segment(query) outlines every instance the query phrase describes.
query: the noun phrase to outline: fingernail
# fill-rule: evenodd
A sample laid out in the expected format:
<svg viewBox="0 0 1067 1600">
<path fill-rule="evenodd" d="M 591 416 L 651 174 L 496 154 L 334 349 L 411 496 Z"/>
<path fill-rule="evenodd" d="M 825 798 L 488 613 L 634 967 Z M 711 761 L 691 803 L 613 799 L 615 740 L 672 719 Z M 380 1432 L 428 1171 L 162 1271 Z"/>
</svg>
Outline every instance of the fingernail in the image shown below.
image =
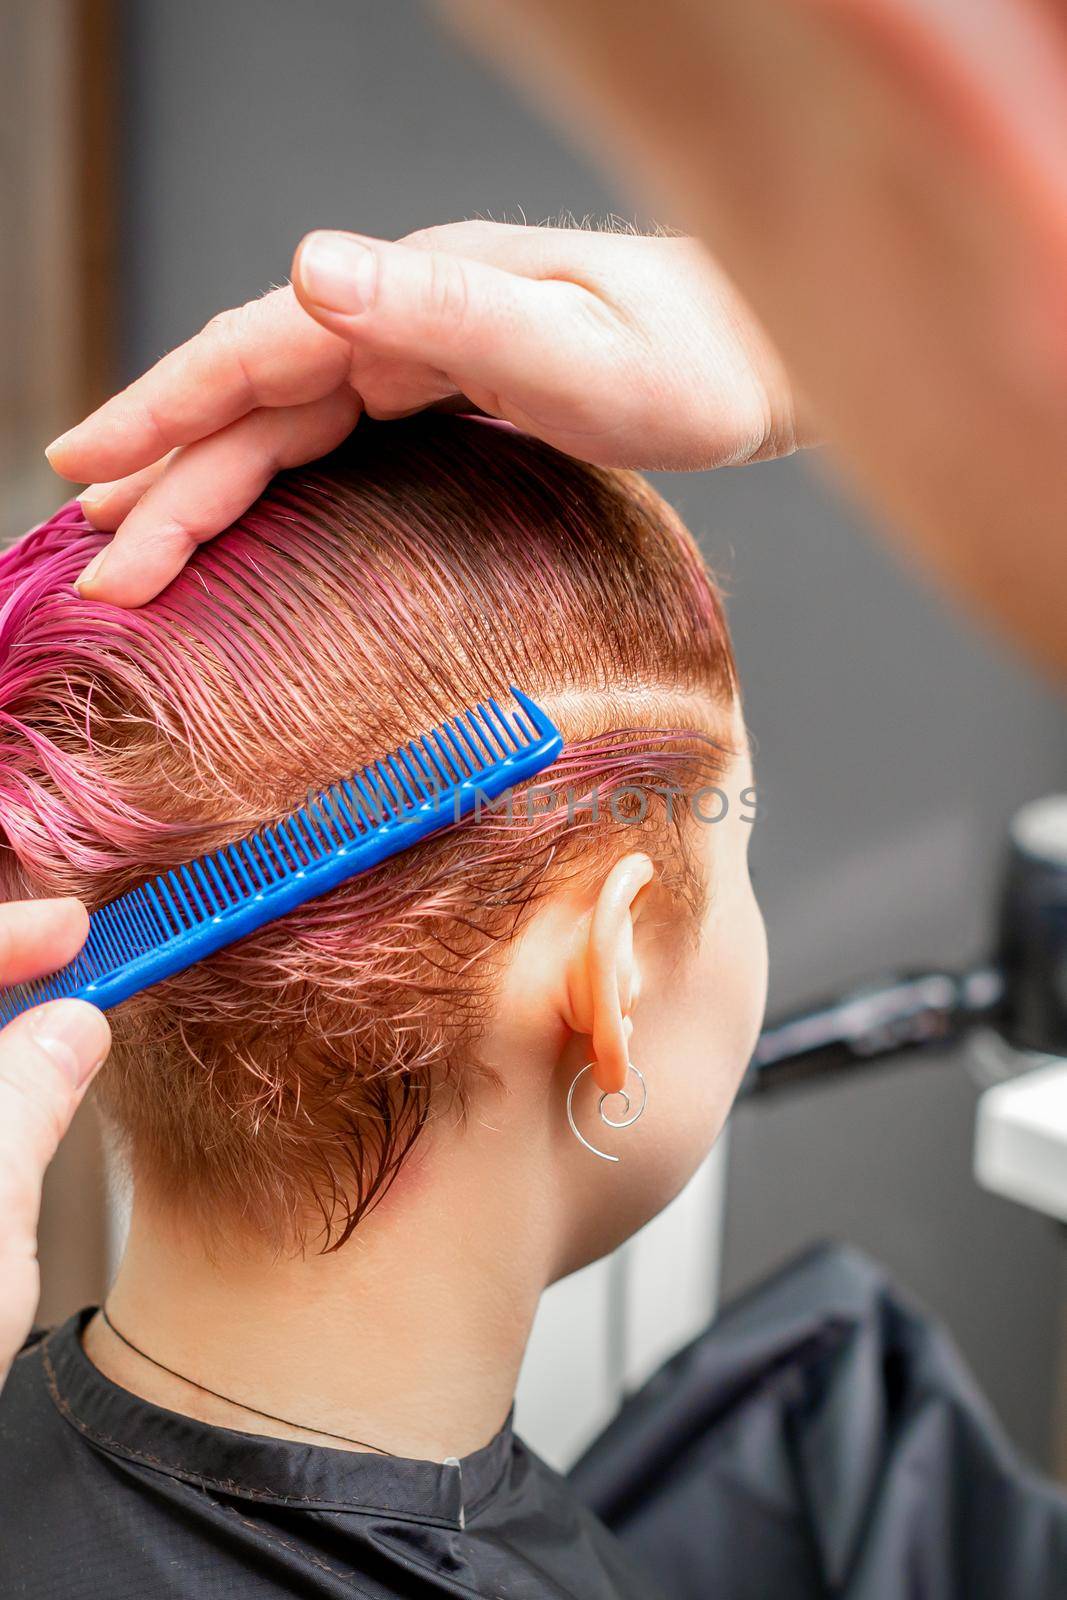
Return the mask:
<svg viewBox="0 0 1067 1600">
<path fill-rule="evenodd" d="M 327 310 L 349 314 L 364 311 L 373 301 L 377 279 L 377 258 L 374 250 L 350 236 L 324 231 L 310 234 L 301 246 L 298 263 L 299 277 L 308 299 Z"/>
<path fill-rule="evenodd" d="M 55 438 L 45 449 L 46 458 L 51 462 L 54 454 L 60 451 L 66 446 L 70 439 L 74 430 L 68 430 Z"/>
<path fill-rule="evenodd" d="M 104 497 L 99 486 L 95 484 L 91 484 L 75 497 L 78 503 L 84 511 L 88 512 L 95 508 Z"/>
<path fill-rule="evenodd" d="M 80 1088 L 90 1079 L 105 1059 L 110 1046 L 110 1031 L 106 1020 L 100 1012 L 86 1002 L 70 1000 L 51 1003 L 34 1015 L 31 1022 L 31 1033 L 37 1045 L 68 1076 L 74 1087 Z"/>
<path fill-rule="evenodd" d="M 102 567 L 109 547 L 105 547 L 91 560 L 75 580 L 74 586 L 80 593 L 84 593 L 86 587 L 90 585 L 99 574 Z"/>
</svg>

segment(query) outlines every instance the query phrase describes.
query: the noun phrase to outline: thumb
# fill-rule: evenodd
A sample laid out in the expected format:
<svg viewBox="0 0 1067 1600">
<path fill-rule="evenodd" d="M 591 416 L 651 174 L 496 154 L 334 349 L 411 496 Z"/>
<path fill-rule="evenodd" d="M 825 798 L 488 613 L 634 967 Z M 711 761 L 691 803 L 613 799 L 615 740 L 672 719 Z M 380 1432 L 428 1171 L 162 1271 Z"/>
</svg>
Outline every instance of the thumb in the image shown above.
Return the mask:
<svg viewBox="0 0 1067 1600">
<path fill-rule="evenodd" d="M 102 1014 L 83 1001 L 57 1001 L 24 1014 L 0 1033 L 0 1382 L 29 1330 L 38 1298 L 36 1238 L 44 1174 L 96 1069 L 102 1064 L 110 1044 L 110 1029 Z"/>
<path fill-rule="evenodd" d="M 602 340 L 605 327 L 605 308 L 588 289 L 566 280 L 532 278 L 444 250 L 428 250 L 347 233 L 320 231 L 307 235 L 298 248 L 293 265 L 293 286 L 300 303 L 319 323 L 348 340 L 357 352 L 415 362 L 444 371 L 468 396 L 497 395 L 506 411 L 508 399 L 521 411 L 536 392 L 553 400 L 573 387 L 575 344 L 586 344 L 598 328 Z"/>
</svg>

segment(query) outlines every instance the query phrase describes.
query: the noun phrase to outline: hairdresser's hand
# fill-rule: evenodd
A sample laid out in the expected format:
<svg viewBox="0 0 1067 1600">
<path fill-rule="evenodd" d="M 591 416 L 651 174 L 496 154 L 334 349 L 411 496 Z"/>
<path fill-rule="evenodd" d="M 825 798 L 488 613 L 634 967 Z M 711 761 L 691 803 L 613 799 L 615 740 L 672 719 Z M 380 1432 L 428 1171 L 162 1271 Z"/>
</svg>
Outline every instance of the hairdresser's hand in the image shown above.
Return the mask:
<svg viewBox="0 0 1067 1600">
<path fill-rule="evenodd" d="M 709 243 L 770 334 L 817 416 L 824 436 L 880 514 L 948 584 L 1067 682 L 1067 9 L 1063 0 L 661 0 L 440 0 L 463 18 L 470 43 L 492 46 L 502 67 L 520 72 L 584 133 L 595 125 L 619 175 Z"/>
<path fill-rule="evenodd" d="M 109 1026 L 101 1013 L 82 1001 L 57 1001 L 24 1014 L 0 1033 L 0 1385 L 30 1329 L 40 1293 L 36 1238 L 43 1176 L 94 1074 L 108 1052 L 110 1040 Z M 74 958 L 89 932 L 85 908 L 72 899 L 0 905 L 0 986 L 45 974 Z"/>
<path fill-rule="evenodd" d="M 791 452 L 801 441 L 793 396 L 781 363 L 734 289 L 704 253 L 688 240 L 469 222 L 428 229 L 396 244 L 343 233 L 311 233 L 296 252 L 292 285 L 223 315 L 49 448 L 49 459 L 62 476 L 92 483 L 81 502 L 92 522 L 117 536 L 81 581 L 82 593 L 120 604 L 140 605 L 167 585 L 196 548 L 243 512 L 278 469 L 316 458 L 341 442 L 362 413 L 392 419 L 441 403 L 479 408 L 586 460 L 602 465 L 695 468 L 741 463 Z"/>
</svg>

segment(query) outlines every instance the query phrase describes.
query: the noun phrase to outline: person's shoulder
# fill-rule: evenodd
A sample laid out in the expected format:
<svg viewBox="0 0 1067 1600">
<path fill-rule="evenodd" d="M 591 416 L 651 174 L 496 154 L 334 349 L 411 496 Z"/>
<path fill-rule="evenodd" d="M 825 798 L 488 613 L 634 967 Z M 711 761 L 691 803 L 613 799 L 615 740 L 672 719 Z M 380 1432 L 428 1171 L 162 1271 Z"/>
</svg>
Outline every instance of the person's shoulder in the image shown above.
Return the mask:
<svg viewBox="0 0 1067 1600">
<path fill-rule="evenodd" d="M 44 1419 L 48 1406 L 47 1385 L 45 1381 L 43 1355 L 45 1344 L 51 1330 L 35 1326 L 13 1362 L 0 1391 L 0 1475 L 3 1471 L 4 1459 L 13 1444 L 25 1439 L 27 1428 L 36 1412 Z"/>
<path fill-rule="evenodd" d="M 59 1560 L 66 1560 L 71 1536 L 77 1530 L 79 1474 L 72 1470 L 72 1453 L 84 1449 L 82 1441 L 61 1414 L 51 1355 L 61 1330 L 35 1329 L 12 1364 L 0 1393 L 0 1595 L 23 1594 L 34 1596 L 67 1592 L 59 1586 Z"/>
<path fill-rule="evenodd" d="M 50 1461 L 61 1447 L 68 1430 L 57 1407 L 48 1351 L 50 1342 L 58 1330 L 34 1328 L 13 1362 L 0 1391 L 0 1505 L 4 1505 L 15 1484 L 29 1485 L 39 1474 L 51 1470 Z"/>
<path fill-rule="evenodd" d="M 493 1531 L 506 1542 L 518 1527 L 524 1531 L 520 1547 L 543 1573 L 557 1569 L 561 1592 L 580 1571 L 583 1592 L 590 1600 L 610 1596 L 615 1600 L 663 1600 L 655 1582 L 581 1498 L 569 1478 L 545 1461 L 517 1435 L 513 1435 L 508 1469 L 496 1492 L 478 1509 L 473 1520 L 474 1527 Z"/>
</svg>

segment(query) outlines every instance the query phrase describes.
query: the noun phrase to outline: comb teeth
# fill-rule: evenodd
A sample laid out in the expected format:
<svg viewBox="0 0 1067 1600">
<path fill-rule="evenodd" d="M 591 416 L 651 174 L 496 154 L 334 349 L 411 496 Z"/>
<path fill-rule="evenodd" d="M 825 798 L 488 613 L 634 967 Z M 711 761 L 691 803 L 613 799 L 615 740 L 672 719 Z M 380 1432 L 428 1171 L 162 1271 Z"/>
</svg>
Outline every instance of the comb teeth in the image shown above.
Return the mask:
<svg viewBox="0 0 1067 1600">
<path fill-rule="evenodd" d="M 494 699 L 454 717 L 359 772 L 309 796 L 306 804 L 242 839 L 149 880 L 91 914 L 89 938 L 77 958 L 54 975 L 0 991 L 0 1026 L 34 1005 L 58 998 L 82 997 L 105 1009 L 188 967 L 425 838 L 468 817 L 482 801 L 491 801 L 549 766 L 561 752 L 563 740 L 544 710 L 512 687 L 515 708 L 505 712 Z"/>
</svg>

